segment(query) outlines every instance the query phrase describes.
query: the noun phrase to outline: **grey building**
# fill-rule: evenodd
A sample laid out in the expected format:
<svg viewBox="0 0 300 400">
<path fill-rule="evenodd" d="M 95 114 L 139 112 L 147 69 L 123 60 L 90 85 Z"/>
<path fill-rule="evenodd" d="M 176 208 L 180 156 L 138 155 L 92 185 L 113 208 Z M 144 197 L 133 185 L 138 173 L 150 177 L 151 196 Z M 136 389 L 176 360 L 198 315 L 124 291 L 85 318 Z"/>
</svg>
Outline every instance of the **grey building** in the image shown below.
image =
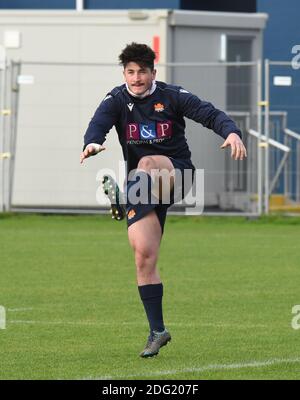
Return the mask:
<svg viewBox="0 0 300 400">
<path fill-rule="evenodd" d="M 6 103 L 13 99 L 13 107 L 17 106 L 16 144 L 13 158 L 7 161 L 5 176 L 11 171 L 12 192 L 10 199 L 13 208 L 96 209 L 107 204 L 98 189 L 101 178 L 100 168 L 114 169 L 121 181 L 124 173 L 120 171 L 121 151 L 114 129 L 108 136 L 106 151 L 88 161 L 85 166 L 80 166 L 78 162 L 84 131 L 96 107 L 109 90 L 122 82 L 122 70 L 117 64 L 117 56 L 126 44 L 133 41 L 144 42 L 154 47 L 158 55 L 158 79 L 178 84 L 232 114 L 243 129 L 247 125 L 256 129 L 257 91 L 257 72 L 255 62 L 261 58 L 263 32 L 267 18 L 266 14 L 248 13 L 232 13 L 173 10 L 113 10 L 107 11 L 0 11 L 0 43 L 4 46 L 8 60 L 20 61 L 14 66 L 13 91 L 6 98 Z M 200 125 L 189 121 L 187 125 L 187 136 L 195 165 L 205 170 L 205 204 L 207 209 L 222 208 L 255 211 L 248 196 L 257 193 L 256 180 L 252 165 L 232 166 L 225 152 L 218 149 L 223 140 Z M 13 123 L 6 120 L 2 151 L 6 150 L 11 140 L 7 139 Z M 9 92 L 11 74 L 11 67 L 7 73 L 7 89 Z M 5 187 L 9 191 L 9 183 Z"/>
</svg>

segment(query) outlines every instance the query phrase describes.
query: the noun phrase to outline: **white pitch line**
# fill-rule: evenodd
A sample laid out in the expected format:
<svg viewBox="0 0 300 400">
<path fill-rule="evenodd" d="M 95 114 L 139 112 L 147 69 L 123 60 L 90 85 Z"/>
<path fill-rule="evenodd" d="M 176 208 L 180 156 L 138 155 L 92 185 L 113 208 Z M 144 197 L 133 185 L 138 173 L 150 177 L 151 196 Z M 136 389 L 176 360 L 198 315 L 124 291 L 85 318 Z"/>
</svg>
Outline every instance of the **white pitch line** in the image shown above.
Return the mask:
<svg viewBox="0 0 300 400">
<path fill-rule="evenodd" d="M 94 327 L 101 326 L 126 325 L 130 325 L 147 326 L 147 323 L 124 322 L 106 322 L 102 321 L 96 322 L 90 321 L 47 321 L 25 320 L 8 320 L 8 324 L 31 324 L 52 325 L 67 325 L 88 326 L 96 326 Z"/>
<path fill-rule="evenodd" d="M 27 320 L 9 320 L 6 322 L 13 324 L 32 324 L 55 325 L 61 325 L 98 326 L 112 326 L 116 325 L 118 326 L 123 325 L 144 326 L 148 326 L 146 322 L 140 322 L 128 321 L 130 322 L 110 321 L 107 322 L 103 321 L 99 321 L 95 322 L 91 321 L 49 321 Z M 271 327 L 270 325 L 260 324 L 246 324 L 214 323 L 180 323 L 172 322 L 167 324 L 168 326 L 183 327 L 202 327 L 225 328 L 239 328 L 243 329 L 256 328 L 266 328 Z"/>
<path fill-rule="evenodd" d="M 91 322 L 85 321 L 87 322 L 73 321 L 43 321 L 25 320 L 12 320 L 8 321 L 8 324 L 33 324 L 52 325 L 75 325 L 88 326 L 107 325 L 113 325 L 109 322 L 101 322 L 97 323 Z"/>
<path fill-rule="evenodd" d="M 16 312 L 27 311 L 31 311 L 35 308 L 31 307 L 25 308 L 25 307 L 23 308 L 7 308 L 7 311 L 12 312 Z"/>
<path fill-rule="evenodd" d="M 264 367 L 272 365 L 276 365 L 292 363 L 300 363 L 300 358 L 282 359 L 276 359 L 272 359 L 261 361 L 251 361 L 242 363 L 224 364 L 211 364 L 206 366 L 186 368 L 178 370 L 168 370 L 156 371 L 138 374 L 124 375 L 107 376 L 93 377 L 89 377 L 81 378 L 81 380 L 97 380 L 118 379 L 141 378 L 146 377 L 168 375 L 172 375 L 188 373 L 200 373 L 208 371 L 228 370 L 235 369 L 251 368 Z"/>
</svg>

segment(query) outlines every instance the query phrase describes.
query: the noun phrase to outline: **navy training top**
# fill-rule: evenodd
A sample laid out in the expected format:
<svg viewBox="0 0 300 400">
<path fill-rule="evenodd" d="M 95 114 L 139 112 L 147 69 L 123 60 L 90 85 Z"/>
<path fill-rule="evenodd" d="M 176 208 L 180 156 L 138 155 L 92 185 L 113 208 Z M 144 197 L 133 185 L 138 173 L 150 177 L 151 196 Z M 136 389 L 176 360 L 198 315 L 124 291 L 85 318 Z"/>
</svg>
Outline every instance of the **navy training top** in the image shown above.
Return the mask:
<svg viewBox="0 0 300 400">
<path fill-rule="evenodd" d="M 184 117 L 191 119 L 212 130 L 225 139 L 232 131 L 242 137 L 241 132 L 232 119 L 222 111 L 216 108 L 212 104 L 201 99 L 180 87 L 157 81 L 155 91 L 150 95 L 142 99 L 131 96 L 128 92 L 125 84 L 112 89 L 100 104 L 90 122 L 84 137 L 84 148 L 90 143 L 103 144 L 110 129 L 115 125 L 118 135 L 119 141 L 122 147 L 124 159 L 127 163 L 128 172 L 136 168 L 139 161 L 143 156 L 152 155 L 162 155 L 182 159 L 190 159 L 191 155 L 185 136 L 185 124 Z"/>
</svg>

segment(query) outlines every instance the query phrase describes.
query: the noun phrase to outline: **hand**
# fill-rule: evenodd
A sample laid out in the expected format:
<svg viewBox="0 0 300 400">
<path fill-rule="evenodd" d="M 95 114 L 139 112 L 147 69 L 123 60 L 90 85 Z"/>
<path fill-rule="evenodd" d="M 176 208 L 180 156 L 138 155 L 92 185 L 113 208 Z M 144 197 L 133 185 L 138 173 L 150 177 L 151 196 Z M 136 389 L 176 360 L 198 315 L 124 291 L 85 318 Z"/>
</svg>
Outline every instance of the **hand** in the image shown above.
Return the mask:
<svg viewBox="0 0 300 400">
<path fill-rule="evenodd" d="M 80 155 L 80 163 L 82 164 L 84 160 L 85 159 L 106 149 L 101 145 L 97 145 L 97 146 L 93 144 L 89 144 L 85 149 Z"/>
<path fill-rule="evenodd" d="M 223 149 L 229 146 L 231 146 L 231 157 L 235 159 L 236 160 L 243 160 L 246 156 L 247 158 L 247 152 L 245 147 L 242 141 L 239 136 L 235 133 L 230 133 L 225 141 L 221 147 L 221 149 Z"/>
</svg>

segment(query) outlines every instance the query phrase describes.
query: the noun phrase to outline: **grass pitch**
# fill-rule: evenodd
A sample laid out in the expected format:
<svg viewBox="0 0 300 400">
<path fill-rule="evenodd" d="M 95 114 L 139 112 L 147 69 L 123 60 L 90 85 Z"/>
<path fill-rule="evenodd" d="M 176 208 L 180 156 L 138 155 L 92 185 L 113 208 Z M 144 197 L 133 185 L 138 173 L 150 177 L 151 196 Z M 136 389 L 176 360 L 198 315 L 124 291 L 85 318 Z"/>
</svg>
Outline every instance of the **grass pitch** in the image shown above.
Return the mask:
<svg viewBox="0 0 300 400">
<path fill-rule="evenodd" d="M 292 307 L 300 303 L 300 219 L 269 218 L 257 220 L 218 218 L 168 217 L 160 254 L 159 266 L 164 285 L 164 315 L 166 324 L 172 335 L 172 342 L 162 349 L 158 357 L 142 360 L 138 355 L 144 346 L 148 333 L 148 328 L 136 286 L 133 255 L 128 243 L 125 223 L 118 223 L 105 216 L 71 216 L 1 215 L 0 220 L 0 304 L 6 308 L 6 329 L 0 330 L 0 379 L 153 379 L 300 379 L 300 331 L 292 328 Z"/>
</svg>

